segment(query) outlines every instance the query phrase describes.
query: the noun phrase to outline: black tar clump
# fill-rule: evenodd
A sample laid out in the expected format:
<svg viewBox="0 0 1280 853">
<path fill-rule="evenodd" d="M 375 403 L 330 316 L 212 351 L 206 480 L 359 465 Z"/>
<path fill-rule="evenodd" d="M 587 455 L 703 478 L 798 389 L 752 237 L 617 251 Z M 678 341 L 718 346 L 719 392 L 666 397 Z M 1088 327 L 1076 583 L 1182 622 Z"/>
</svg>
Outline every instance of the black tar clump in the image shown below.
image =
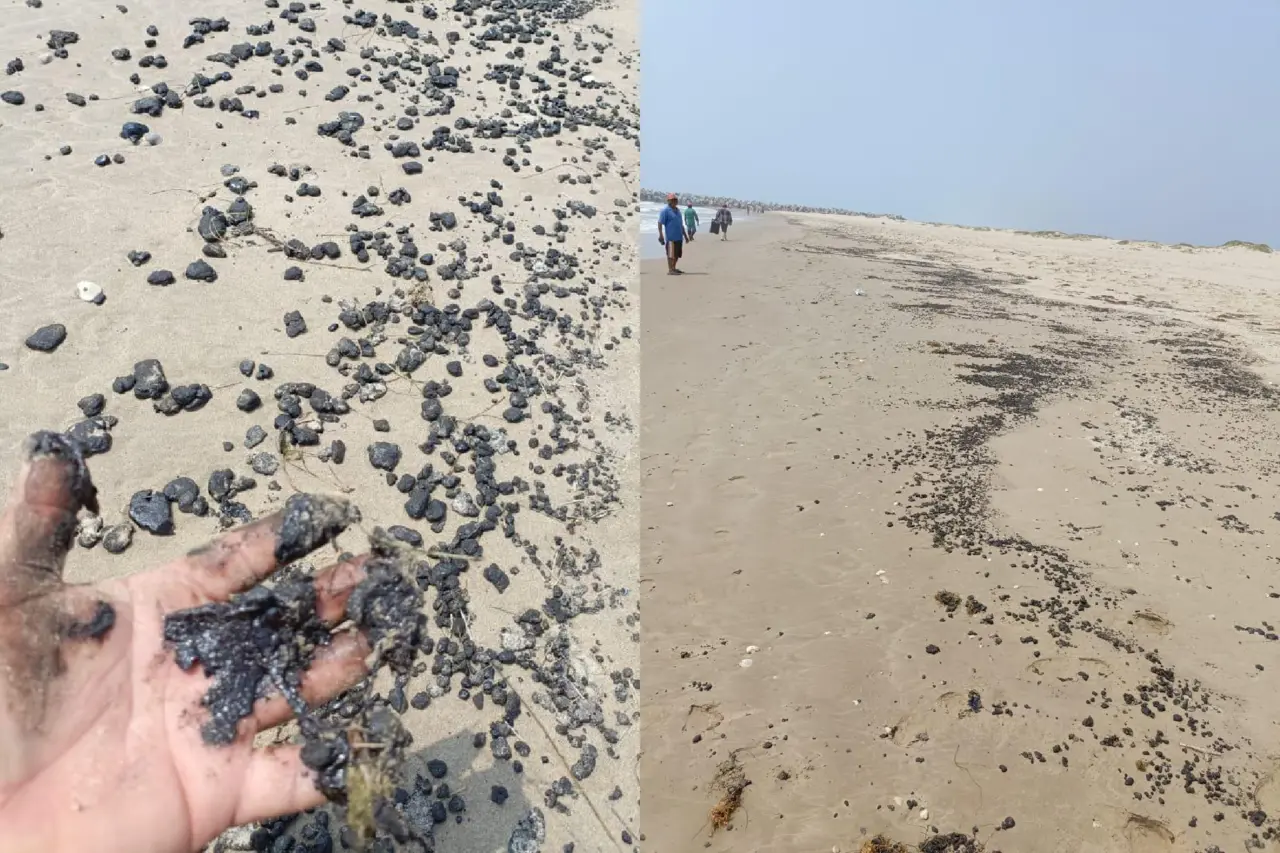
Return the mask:
<svg viewBox="0 0 1280 853">
<path fill-rule="evenodd" d="M 284 695 L 298 716 L 303 740 L 302 760 L 316 775 L 316 785 L 329 799 L 345 805 L 349 822 L 368 838 L 378 831 L 400 840 L 413 836 L 391 806 L 391 781 L 412 739 L 392 712 L 368 696 L 372 678 L 322 708 L 310 709 L 300 694 L 301 681 L 318 648 L 331 643 L 335 630 L 362 630 L 373 648 L 371 671 L 384 666 L 405 677 L 424 647 L 429 648 L 423 594 L 406 568 L 411 562 L 390 535 L 376 529 L 371 537 L 371 556 L 365 564 L 366 577 L 349 596 L 343 625 L 327 626 L 318 619 L 314 580 L 302 574 L 268 587 L 260 585 L 230 600 L 170 614 L 165 621 L 165 639 L 173 648 L 177 662 L 185 671 L 199 663 L 212 681 L 203 701 L 211 716 L 202 733 L 211 745 L 234 741 L 238 722 L 251 714 L 255 700 L 277 692 Z M 339 706 L 350 713 L 333 714 Z"/>
<path fill-rule="evenodd" d="M 346 609 L 346 616 L 354 626 L 364 631 L 374 649 L 376 662 L 387 664 L 396 674 L 406 674 L 418 655 L 421 640 L 426 636 L 425 617 L 422 613 L 423 594 L 397 562 L 395 543 L 385 534 L 376 529 L 372 542 L 373 556 L 365 565 L 366 577 L 351 594 Z"/>
<path fill-rule="evenodd" d="M 300 694 L 301 676 L 311 662 L 318 647 L 329 644 L 331 631 L 317 619 L 315 586 L 311 578 L 306 576 L 272 587 L 258 586 L 233 598 L 230 602 L 210 604 L 170 614 L 165 618 L 164 638 L 174 649 L 176 662 L 185 671 L 199 663 L 212 682 L 202 702 L 211 715 L 201 734 L 211 744 L 227 744 L 234 740 L 239 721 L 250 715 L 255 701 L 277 691 L 283 694 L 297 713 L 306 709 Z"/>
</svg>

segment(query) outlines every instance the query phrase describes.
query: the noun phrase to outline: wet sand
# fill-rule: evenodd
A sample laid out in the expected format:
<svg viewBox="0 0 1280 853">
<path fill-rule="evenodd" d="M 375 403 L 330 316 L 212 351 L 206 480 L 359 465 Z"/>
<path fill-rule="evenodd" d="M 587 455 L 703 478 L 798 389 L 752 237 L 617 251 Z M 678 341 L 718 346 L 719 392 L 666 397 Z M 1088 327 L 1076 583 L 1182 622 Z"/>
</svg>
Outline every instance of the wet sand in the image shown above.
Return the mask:
<svg viewBox="0 0 1280 853">
<path fill-rule="evenodd" d="M 1229 850 L 1270 841 L 1280 825 L 1276 691 L 1280 589 L 1277 576 L 1280 342 L 1279 259 L 1251 249 L 1198 249 L 833 217 L 770 214 L 723 243 L 696 243 L 677 279 L 644 262 L 642 595 L 644 601 L 643 824 L 653 850 L 857 851 L 877 835 L 927 849 L 1031 851 Z M 728 827 L 712 832 L 710 816 L 728 780 L 742 796 Z"/>
<path fill-rule="evenodd" d="M 66 577 L 85 582 L 149 568 L 180 556 L 248 515 L 269 514 L 296 492 L 342 493 L 360 508 L 365 524 L 340 538 L 338 549 L 362 553 L 373 526 L 408 528 L 425 549 L 458 546 L 495 505 L 503 516 L 462 578 L 471 641 L 485 649 L 517 649 L 527 663 L 490 676 L 523 697 L 523 715 L 506 737 L 518 754 L 499 758 L 490 733 L 503 708 L 462 691 L 460 659 L 413 677 L 403 695 L 431 694 L 431 707 L 404 716 L 416 739 L 407 787 L 429 758 L 448 761 L 447 782 L 467 805 L 434 830 L 436 850 L 505 850 L 513 828 L 533 807 L 545 810 L 547 848 L 620 849 L 636 820 L 636 575 L 638 370 L 634 180 L 638 167 L 636 10 L 631 3 L 523 3 L 484 23 L 492 4 L 307 4 L 287 19 L 288 2 L 75 4 L 49 0 L 9 8 L 0 45 L 0 64 L 21 58 L 23 69 L 0 79 L 0 89 L 22 92 L 23 105 L 0 104 L 0 364 L 0 485 L 8 488 L 28 433 L 83 423 L 77 400 L 102 393 L 111 449 L 89 459 L 108 527 L 127 524 L 131 495 L 188 476 L 202 493 L 221 468 L 258 484 L 203 514 L 173 509 L 173 536 L 136 530 L 124 554 L 76 548 Z M 207 404 L 166 416 L 132 393 L 112 393 L 113 382 L 143 359 L 160 359 L 171 386 L 202 385 L 213 395 Z M 225 257 L 209 256 L 196 227 L 206 206 L 228 211 L 240 193 L 253 206 L 253 232 L 214 241 Z M 348 403 L 350 411 L 325 420 L 315 397 L 281 401 L 284 383 L 309 383 Z M 162 82 L 185 103 L 154 116 L 130 111 Z M 432 488 L 444 520 L 407 515 L 406 492 Z M 37 327 L 62 323 L 67 339 L 51 353 L 23 345 Z M 350 110 L 365 118 L 348 145 L 320 127 Z M 353 234 L 382 231 L 391 251 L 358 259 Z M 490 431 L 494 476 L 477 476 L 478 426 Z M 119 136 L 125 121 L 142 121 L 161 138 L 134 146 Z M 378 441 L 397 445 L 403 461 L 377 467 L 367 453 Z M 61 59 L 46 43 L 55 28 L 79 33 Z M 320 430 L 322 443 L 303 445 L 286 408 L 297 405 L 297 425 Z M 183 270 L 198 260 L 215 268 L 217 281 L 189 281 Z M 78 281 L 94 282 L 106 295 L 100 306 L 76 298 Z M 241 374 L 243 360 L 273 368 L 273 379 Z M 246 388 L 260 395 L 263 407 L 249 412 L 237 403 Z M 308 324 L 299 337 L 285 331 L 293 310 Z M 363 196 L 383 210 L 366 218 L 353 210 Z M 342 338 L 366 344 L 329 361 Z M 162 268 L 177 279 L 166 287 L 147 283 Z M 280 249 L 292 237 L 304 242 L 301 258 Z M 510 583 L 502 589 L 483 572 L 492 564 Z M 331 456 L 335 438 L 348 447 L 344 465 Z M 570 770 L 589 751 L 595 772 Z M 330 240 L 340 256 L 306 251 Z M 95 166 L 99 154 L 120 155 L 123 162 Z M 136 267 L 127 256 L 137 249 L 152 257 Z M 394 153 L 392 144 L 409 142 L 416 154 Z M 270 434 L 251 447 L 251 426 Z M 202 27 L 203 42 L 183 43 Z"/>
</svg>

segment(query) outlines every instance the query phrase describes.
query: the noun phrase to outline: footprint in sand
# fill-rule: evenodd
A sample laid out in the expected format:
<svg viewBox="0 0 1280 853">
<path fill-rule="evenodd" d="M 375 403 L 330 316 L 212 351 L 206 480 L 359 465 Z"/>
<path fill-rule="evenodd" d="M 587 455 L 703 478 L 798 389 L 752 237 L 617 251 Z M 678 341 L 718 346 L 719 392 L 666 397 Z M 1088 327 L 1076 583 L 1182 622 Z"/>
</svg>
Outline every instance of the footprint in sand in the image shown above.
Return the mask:
<svg viewBox="0 0 1280 853">
<path fill-rule="evenodd" d="M 1107 676 L 1111 673 L 1112 667 L 1103 660 L 1095 658 L 1063 656 L 1037 660 L 1027 667 L 1027 672 L 1043 678 L 1065 682 L 1070 681 L 1086 681 L 1090 678 Z"/>
<path fill-rule="evenodd" d="M 1280 763 L 1273 763 L 1267 773 L 1262 777 L 1254 791 L 1254 799 L 1258 807 L 1269 814 L 1275 814 L 1280 813 Z"/>
<path fill-rule="evenodd" d="M 1167 618 L 1151 610 L 1143 610 L 1135 613 L 1131 620 L 1131 624 L 1142 631 L 1161 636 L 1167 635 L 1173 627 L 1173 623 Z"/>
<path fill-rule="evenodd" d="M 733 475 L 715 487 L 717 492 L 727 497 L 750 497 L 758 494 L 758 489 L 752 485 L 745 475 Z"/>
<path fill-rule="evenodd" d="M 714 729 L 724 722 L 724 715 L 720 713 L 716 703 L 690 705 L 682 731 L 692 731 L 696 733 L 704 733 Z"/>
<path fill-rule="evenodd" d="M 1163 822 L 1131 813 L 1125 824 L 1123 835 L 1127 843 L 1130 853 L 1165 853 L 1174 849 L 1175 835 Z"/>
<path fill-rule="evenodd" d="M 968 692 L 949 691 L 942 694 L 934 700 L 903 716 L 890 730 L 890 738 L 897 746 L 907 746 L 917 742 L 924 742 L 928 740 L 930 726 L 940 729 L 970 712 Z"/>
</svg>

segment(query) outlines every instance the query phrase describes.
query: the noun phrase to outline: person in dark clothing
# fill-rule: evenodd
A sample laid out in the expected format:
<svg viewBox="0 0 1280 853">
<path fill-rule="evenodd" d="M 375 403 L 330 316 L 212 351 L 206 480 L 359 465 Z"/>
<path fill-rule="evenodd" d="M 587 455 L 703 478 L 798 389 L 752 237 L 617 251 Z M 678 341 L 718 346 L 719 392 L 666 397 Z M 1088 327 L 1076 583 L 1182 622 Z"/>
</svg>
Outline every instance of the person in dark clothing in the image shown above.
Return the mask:
<svg viewBox="0 0 1280 853">
<path fill-rule="evenodd" d="M 658 234 L 660 244 L 665 246 L 669 275 L 680 275 L 684 273 L 677 269 L 677 265 L 682 256 L 683 244 L 686 238 L 685 226 L 678 205 L 678 197 L 674 194 L 670 194 L 667 199 L 667 205 L 660 213 L 658 223 Z"/>
<path fill-rule="evenodd" d="M 714 222 L 718 225 L 718 229 L 722 239 L 726 241 L 729 227 L 732 223 L 732 214 L 727 206 L 722 206 L 717 213 Z"/>
</svg>

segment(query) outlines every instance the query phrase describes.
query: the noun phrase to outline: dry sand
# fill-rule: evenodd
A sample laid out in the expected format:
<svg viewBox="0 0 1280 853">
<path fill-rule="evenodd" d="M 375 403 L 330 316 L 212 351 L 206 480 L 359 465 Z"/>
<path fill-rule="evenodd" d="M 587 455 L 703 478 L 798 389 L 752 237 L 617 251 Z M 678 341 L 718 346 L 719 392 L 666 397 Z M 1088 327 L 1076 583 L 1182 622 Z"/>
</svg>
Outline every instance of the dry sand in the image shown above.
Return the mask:
<svg viewBox="0 0 1280 853">
<path fill-rule="evenodd" d="M 504 850 L 515 821 L 535 806 L 547 811 L 546 849 L 618 850 L 637 818 L 635 711 L 638 472 L 633 463 L 638 398 L 637 301 L 634 297 L 637 52 L 636 6 L 606 3 L 566 22 L 547 21 L 538 38 L 471 44 L 486 28 L 487 5 L 460 16 L 450 3 L 311 3 L 300 16 L 317 22 L 310 36 L 261 2 L 87 4 L 46 0 L 38 7 L 13 5 L 0 34 L 0 64 L 19 57 L 26 69 L 0 79 L 0 90 L 22 91 L 25 105 L 0 104 L 0 363 L 0 484 L 11 481 L 24 437 L 40 428 L 66 429 L 81 419 L 77 399 L 105 393 L 113 448 L 89 461 L 109 526 L 124 522 L 131 494 L 188 475 L 202 488 L 217 468 L 248 476 L 250 453 L 277 451 L 275 389 L 281 382 L 312 382 L 336 396 L 349 381 L 325 363 L 340 336 L 379 338 L 375 328 L 333 330 L 342 304 L 379 301 L 408 306 L 365 364 L 395 361 L 415 304 L 474 306 L 485 297 L 511 311 L 514 328 L 559 362 L 506 343 L 482 312 L 465 347 L 451 339 L 409 378 L 393 370 L 384 396 L 324 426 L 323 440 L 237 498 L 255 515 L 275 510 L 295 491 L 343 492 L 354 500 L 371 526 L 407 525 L 433 543 L 448 542 L 463 519 L 452 511 L 439 534 L 405 515 L 405 498 L 365 457 L 370 441 L 397 442 L 405 455 L 397 473 L 413 475 L 429 460 L 445 473 L 450 442 L 424 454 L 423 382 L 452 382 L 444 407 L 459 423 L 505 429 L 520 452 L 497 456 L 497 479 L 528 484 L 500 501 L 520 503 L 515 540 L 491 532 L 462 583 L 471 599 L 471 639 L 497 649 L 528 608 L 541 612 L 556 588 L 564 594 L 537 652 L 566 629 L 572 643 L 558 657 L 560 688 L 573 692 L 571 707 L 550 708 L 547 688 L 519 666 L 506 671 L 526 710 L 510 740 L 530 744 L 522 776 L 472 740 L 502 714 L 490 704 L 482 712 L 448 694 L 404 718 L 417 738 L 415 759 L 445 758 L 451 787 L 465 796 L 468 811 L 436 829 L 438 850 Z M 71 554 L 67 577 L 82 582 L 145 569 L 181 555 L 220 531 L 216 511 L 204 518 L 178 513 L 173 537 L 136 533 L 132 548 L 116 557 L 98 547 Z M 228 240 L 213 283 L 184 280 L 183 271 L 203 250 L 194 228 L 206 203 L 225 210 L 235 195 L 224 187 L 224 163 L 258 186 L 247 193 L 259 233 Z M 369 231 L 411 225 L 419 252 L 436 254 L 426 284 L 389 278 L 381 258 L 359 263 L 346 242 L 350 223 Z M 171 384 L 204 383 L 214 394 L 207 407 L 164 417 L 148 401 L 111 393 L 112 382 L 148 357 L 160 359 Z M 230 71 L 233 80 L 209 87 L 214 102 L 237 95 L 259 118 L 186 104 L 156 117 L 130 115 L 130 104 L 157 82 L 183 93 L 194 74 Z M 423 69 L 378 65 L 375 59 L 417 49 L 461 69 L 450 112 L 436 116 Z M 259 57 L 230 69 L 207 58 L 238 43 L 264 40 L 322 65 L 304 79 Z M 509 394 L 480 387 L 508 363 L 531 370 L 543 386 L 520 425 L 503 421 Z M 474 151 L 421 150 L 422 175 L 407 175 L 382 145 L 394 138 L 424 143 L 439 125 L 473 145 Z M 290 261 L 262 231 L 286 239 L 337 242 L 343 255 L 335 261 Z M 587 747 L 598 750 L 598 769 L 551 808 L 545 794 Z M 316 131 L 343 110 L 360 110 L 367 123 L 354 137 L 370 157 Z M 473 123 L 505 117 L 512 127 L 542 121 L 542 138 L 482 137 Z M 49 322 L 65 324 L 67 340 L 52 354 L 28 350 L 23 339 Z M 231 27 L 183 50 L 194 16 L 227 17 Z M 126 120 L 143 120 L 163 141 L 134 147 L 117 135 Z M 66 57 L 41 61 L 52 28 L 79 32 Z M 322 195 L 303 198 L 296 182 L 267 172 L 274 163 L 296 168 Z M 384 215 L 358 220 L 351 205 L 371 185 Z M 520 92 L 486 75 L 501 62 L 525 70 Z M 492 562 L 509 572 L 512 587 L 501 596 L 480 574 Z M 546 110 L 560 94 L 571 109 L 596 111 L 599 125 Z M 243 358 L 271 365 L 274 380 L 248 380 L 237 369 Z M 266 404 L 251 416 L 234 405 L 243 387 L 255 388 Z M 107 301 L 99 307 L 76 299 L 81 279 L 101 285 Z M 496 190 L 506 202 L 487 218 L 465 208 Z M 300 310 L 310 329 L 298 338 L 285 337 L 283 316 Z M 362 9 L 387 17 L 371 30 L 342 21 Z M 349 447 L 344 466 L 318 457 L 335 438 Z M 416 24 L 421 42 L 385 32 L 392 19 Z M 456 230 L 428 230 L 434 211 L 457 213 Z M 270 438 L 252 451 L 244 447 L 247 427 L 264 426 Z M 168 288 L 148 285 L 147 274 L 164 267 L 178 277 Z M 461 491 L 476 494 L 466 452 L 460 455 Z M 421 109 L 410 130 L 395 130 L 411 99 Z M 444 280 L 440 268 L 455 261 L 472 278 Z M 408 188 L 413 201 L 397 207 L 387 197 L 396 186 Z M 545 324 L 525 301 L 541 285 Z M 363 531 L 350 531 L 338 544 L 363 551 Z M 138 67 L 147 54 L 164 54 L 167 69 Z M 514 246 L 499 242 L 501 221 L 514 221 Z M 146 249 L 153 260 L 135 269 L 125 253 Z M 429 672 L 407 686 L 410 697 L 432 684 Z M 93 165 L 101 153 L 125 155 L 124 164 Z M 509 788 L 505 806 L 490 802 L 492 785 Z M 143 47 L 148 23 L 160 30 L 155 50 Z M 67 92 L 99 96 L 80 108 L 67 100 Z M 334 103 L 323 96 L 340 83 L 352 92 Z M 271 22 L 276 31 L 251 37 L 245 27 Z M 305 270 L 305 281 L 281 280 L 293 264 Z M 345 40 L 345 52 L 320 50 L 334 36 Z M 594 216 L 568 210 L 571 201 L 593 205 Z M 463 379 L 445 373 L 451 360 L 461 361 Z M 122 45 L 133 52 L 128 62 L 109 55 Z M 564 61 L 539 69 L 555 48 Z M 548 83 L 544 94 L 529 79 L 541 73 Z M 374 419 L 387 419 L 390 432 L 375 432 Z M 575 257 L 575 277 L 557 275 Z"/>
<path fill-rule="evenodd" d="M 1280 257 L 1246 249 L 1194 249 L 834 217 L 768 215 L 727 242 L 696 241 L 676 279 L 645 261 L 642 579 L 645 681 L 641 769 L 646 846 L 652 850 L 855 851 L 877 834 L 929 850 L 971 849 L 961 832 L 991 851 L 1130 851 L 1271 849 L 1280 823 L 1280 738 L 1275 701 L 1278 655 L 1280 462 Z M 734 767 L 741 802 L 728 827 L 713 833 L 708 817 Z"/>
</svg>

